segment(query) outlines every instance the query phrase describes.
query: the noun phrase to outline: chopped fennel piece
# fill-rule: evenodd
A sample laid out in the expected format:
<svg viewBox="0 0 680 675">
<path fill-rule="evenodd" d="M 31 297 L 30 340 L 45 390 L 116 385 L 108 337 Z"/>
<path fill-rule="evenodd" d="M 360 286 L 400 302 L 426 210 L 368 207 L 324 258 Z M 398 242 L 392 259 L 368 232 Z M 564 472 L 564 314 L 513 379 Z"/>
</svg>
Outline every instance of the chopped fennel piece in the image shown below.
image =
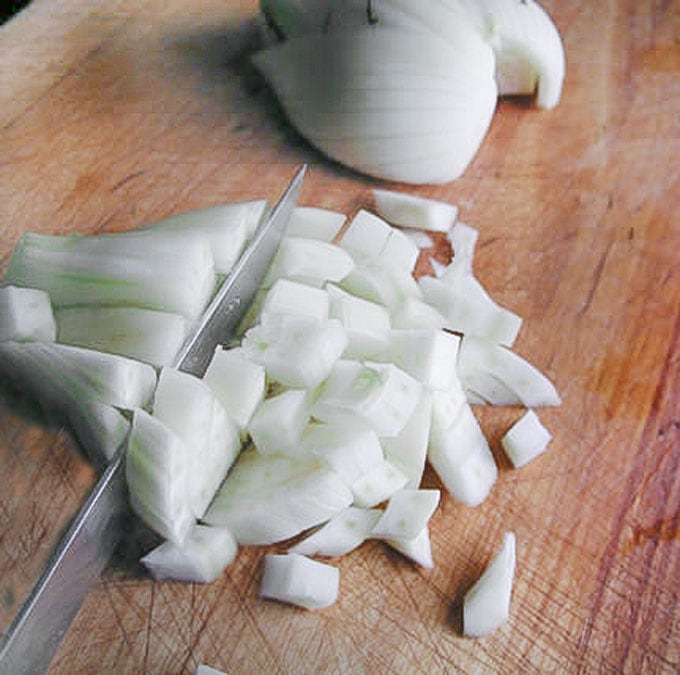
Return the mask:
<svg viewBox="0 0 680 675">
<path fill-rule="evenodd" d="M 335 244 L 315 239 L 285 236 L 267 272 L 262 285 L 265 289 L 271 287 L 276 280 L 282 277 L 305 282 L 312 280 L 338 282 L 345 278 L 354 267 L 354 262 L 351 256 L 344 250 Z"/>
<path fill-rule="evenodd" d="M 413 540 L 426 527 L 440 500 L 440 491 L 436 489 L 410 489 L 404 488 L 394 493 L 390 498 L 384 512 L 373 528 L 371 535 L 376 538 Z"/>
<path fill-rule="evenodd" d="M 255 410 L 265 396 L 266 384 L 265 370 L 263 366 L 250 360 L 245 356 L 242 348 L 234 348 L 228 349 L 218 345 L 203 377 L 204 381 L 208 384 L 229 415 L 242 431 L 246 428 Z"/>
<path fill-rule="evenodd" d="M 498 471 L 487 441 L 469 405 L 465 404 L 461 409 L 454 423 L 447 427 L 443 427 L 433 424 L 428 451 L 428 460 L 449 493 L 456 499 L 468 506 L 477 506 L 485 500 L 496 480 Z"/>
<path fill-rule="evenodd" d="M 240 441 L 236 427 L 208 384 L 202 379 L 171 367 L 165 367 L 161 370 L 153 401 L 152 413 L 154 417 L 162 422 L 182 439 L 187 449 L 187 470 L 193 472 L 187 487 L 187 498 L 194 517 L 201 518 L 240 450 Z"/>
<path fill-rule="evenodd" d="M 341 356 L 347 344 L 347 336 L 340 322 L 334 318 L 321 322 L 309 317 L 280 314 L 264 314 L 261 322 L 247 331 L 242 342 L 245 354 L 254 361 L 263 365 L 269 377 L 282 385 L 295 388 L 315 388 L 328 376 L 334 364 Z"/>
<path fill-rule="evenodd" d="M 382 460 L 352 484 L 351 488 L 354 496 L 353 505 L 364 508 L 371 508 L 388 499 L 399 490 L 405 487 L 409 478 L 388 460 Z"/>
<path fill-rule="evenodd" d="M 85 305 L 132 306 L 182 314 L 190 319 L 196 319 L 204 309 L 215 289 L 216 279 L 210 246 L 206 238 L 177 236 L 149 231 L 135 231 L 128 233 L 88 236 L 62 236 L 28 233 L 23 236 L 10 257 L 5 283 L 42 289 L 49 293 L 54 307 Z"/>
<path fill-rule="evenodd" d="M 145 226 L 136 231 L 152 230 L 161 234 L 169 232 L 184 235 L 188 241 L 198 235 L 206 238 L 210 245 L 216 272 L 223 274 L 229 273 L 245 248 L 246 244 L 266 215 L 268 205 L 265 199 L 223 204 L 201 208 L 178 214 Z"/>
<path fill-rule="evenodd" d="M 424 385 L 431 389 L 445 390 L 450 388 L 455 377 L 460 338 L 443 330 L 429 329 L 393 329 L 389 337 L 390 341 L 385 353 L 386 360 L 391 361 Z"/>
<path fill-rule="evenodd" d="M 321 421 L 342 423 L 350 419 L 361 419 L 374 429 L 380 437 L 393 437 L 398 435 L 405 426 L 418 403 L 422 389 L 422 385 L 394 364 L 366 363 L 341 359 L 334 366 L 329 376 L 320 389 L 317 399 L 312 407 L 312 415 Z"/>
<path fill-rule="evenodd" d="M 177 544 L 184 541 L 195 521 L 189 497 L 192 464 L 189 450 L 184 442 L 172 429 L 140 408 L 134 411 L 131 430 L 126 451 L 125 472 L 131 507 L 141 520 L 163 537 Z"/>
<path fill-rule="evenodd" d="M 427 451 L 431 426 L 432 410 L 432 393 L 427 390 L 423 390 L 420 400 L 405 426 L 397 436 L 390 438 L 382 438 L 381 443 L 386 459 L 408 477 L 407 488 L 417 488 L 421 482 L 427 457 Z"/>
<path fill-rule="evenodd" d="M 217 579 L 233 560 L 237 552 L 237 544 L 232 534 L 225 528 L 213 527 L 196 523 L 189 531 L 181 545 L 167 540 L 145 555 L 141 560 L 155 580 L 170 579 L 188 582 L 209 583 Z"/>
<path fill-rule="evenodd" d="M 283 278 L 279 278 L 268 291 L 264 298 L 260 311 L 261 316 L 268 313 L 274 313 L 306 316 L 321 321 L 328 319 L 330 302 L 328 294 L 324 289 L 318 288 L 302 283 Z"/>
<path fill-rule="evenodd" d="M 228 675 L 223 671 L 221 671 L 205 664 L 199 664 L 196 671 L 195 675 Z"/>
<path fill-rule="evenodd" d="M 381 189 L 372 189 L 377 212 L 381 217 L 392 224 L 402 227 L 419 229 L 438 232 L 448 232 L 455 223 L 458 215 L 458 207 L 454 205 L 440 201 L 394 191 Z"/>
<path fill-rule="evenodd" d="M 414 539 L 395 538 L 389 538 L 382 540 L 388 545 L 423 568 L 430 569 L 434 566 L 429 532 L 429 528 L 425 526 Z"/>
<path fill-rule="evenodd" d="M 248 431 L 258 452 L 266 454 L 282 454 L 294 456 L 301 454 L 301 446 L 300 441 L 303 430 L 309 419 L 310 409 L 309 398 L 307 390 L 288 389 L 277 395 L 264 399 L 254 413 L 248 427 Z"/>
<path fill-rule="evenodd" d="M 377 435 L 372 429 L 356 422 L 352 425 L 313 423 L 308 425 L 303 432 L 301 445 L 304 453 L 320 457 L 350 486 L 384 459 L 383 450 Z"/>
<path fill-rule="evenodd" d="M 479 637 L 489 634 L 505 623 L 509 616 L 510 604 L 516 564 L 516 539 L 514 533 L 508 532 L 504 535 L 501 547 L 478 580 L 465 595 L 463 606 L 463 631 L 466 636 Z"/>
<path fill-rule="evenodd" d="M 268 544 L 284 540 L 297 535 L 309 528 L 321 524 L 351 504 L 353 499 L 352 493 L 340 476 L 329 468 L 322 459 L 313 457 L 292 458 L 281 455 L 264 455 L 250 448 L 242 451 L 229 474 L 219 489 L 204 518 L 208 524 L 228 527 L 240 544 Z"/>
<path fill-rule="evenodd" d="M 408 270 L 400 270 L 391 266 L 381 258 L 374 258 L 360 257 L 356 255 L 354 268 L 339 284 L 341 288 L 356 296 L 384 306 L 391 310 L 399 308 L 406 299 L 410 297 L 422 298 L 422 292 L 418 284 Z"/>
<path fill-rule="evenodd" d="M 134 307 L 116 307 L 84 306 L 58 309 L 55 313 L 57 328 L 57 338 L 59 342 L 79 346 L 129 357 L 156 366 L 172 365 L 189 334 L 190 323 L 186 318 L 178 314 Z"/>
<path fill-rule="evenodd" d="M 407 234 L 395 228 L 391 228 L 390 235 L 386 244 L 379 256 L 389 265 L 398 270 L 413 273 L 420 253 L 420 251 L 418 247 Z"/>
<path fill-rule="evenodd" d="M 297 206 L 294 210 L 286 231 L 287 236 L 310 238 L 328 242 L 332 242 L 338 235 L 347 220 L 345 214 L 327 209 L 308 206 Z"/>
<path fill-rule="evenodd" d="M 320 609 L 332 605 L 337 599 L 339 588 L 339 571 L 336 567 L 293 553 L 286 554 L 267 554 L 264 559 L 264 569 L 259 592 L 260 597 L 276 600 L 309 609 Z"/>
<path fill-rule="evenodd" d="M 430 236 L 426 233 L 422 231 L 418 230 L 408 230 L 404 231 L 404 236 L 408 236 L 412 243 L 419 249 L 426 249 L 434 247 L 434 242 Z"/>
<path fill-rule="evenodd" d="M 49 295 L 44 290 L 7 285 L 0 288 L 0 341 L 54 341 L 56 337 L 56 326 Z"/>
<path fill-rule="evenodd" d="M 380 517 L 382 512 L 378 509 L 363 509 L 355 506 L 351 506 L 337 514 L 319 528 L 288 549 L 288 553 L 295 553 L 308 556 L 339 557 L 345 555 L 358 547 L 369 538 L 372 529 Z"/>
<path fill-rule="evenodd" d="M 560 405 L 561 399 L 552 382 L 534 366 L 514 352 L 500 345 L 484 339 L 466 335 L 461 342 L 459 353 L 458 368 L 460 379 L 466 389 L 493 405 L 522 405 L 528 408 Z M 498 382 L 501 386 L 492 386 Z"/>
<path fill-rule="evenodd" d="M 156 371 L 149 365 L 120 356 L 52 342 L 9 342 L 0 342 L 0 371 L 26 386 L 44 403 L 63 411 L 87 401 L 94 401 L 127 409 L 146 405 L 152 397 L 156 383 Z"/>
<path fill-rule="evenodd" d="M 495 303 L 481 284 L 474 276 L 468 274 L 460 277 L 453 282 L 446 280 L 444 275 L 440 278 L 425 276 L 419 279 L 418 284 L 425 300 L 437 309 L 447 319 L 446 328 L 469 335 L 482 337 L 495 342 L 509 346 L 513 345 L 521 327 L 522 320 L 519 316 Z"/>
<path fill-rule="evenodd" d="M 330 302 L 330 317 L 337 319 L 341 322 L 347 335 L 348 343 L 342 357 L 352 359 L 361 359 L 375 357 L 386 349 L 389 339 L 390 327 L 390 316 L 388 310 L 383 306 L 355 296 L 334 285 L 329 284 L 326 289 Z"/>
<path fill-rule="evenodd" d="M 551 434 L 543 425 L 534 410 L 528 410 L 504 435 L 501 440 L 501 444 L 514 467 L 519 468 L 526 465 L 544 452 L 552 438 Z"/>
<path fill-rule="evenodd" d="M 350 252 L 354 258 L 356 254 L 371 258 L 376 258 L 380 256 L 388 242 L 392 229 L 390 225 L 378 216 L 361 208 L 349 223 L 340 240 L 339 245 Z"/>
<path fill-rule="evenodd" d="M 453 283 L 462 276 L 473 273 L 473 262 L 475 249 L 479 236 L 478 230 L 462 222 L 457 222 L 448 234 L 448 239 L 451 244 L 454 254 L 454 256 L 450 264 L 446 267 L 442 278 L 446 281 Z"/>
<path fill-rule="evenodd" d="M 448 323 L 447 319 L 436 309 L 431 305 L 420 298 L 412 296 L 405 297 L 403 302 L 394 308 L 391 313 L 391 323 L 394 328 L 403 329 L 422 329 L 426 328 L 437 329 L 445 328 Z"/>
<path fill-rule="evenodd" d="M 85 401 L 77 405 L 71 406 L 68 411 L 68 421 L 80 446 L 96 466 L 103 467 L 112 459 L 116 451 L 125 441 L 130 429 L 130 421 L 118 408 L 94 401 Z"/>
</svg>

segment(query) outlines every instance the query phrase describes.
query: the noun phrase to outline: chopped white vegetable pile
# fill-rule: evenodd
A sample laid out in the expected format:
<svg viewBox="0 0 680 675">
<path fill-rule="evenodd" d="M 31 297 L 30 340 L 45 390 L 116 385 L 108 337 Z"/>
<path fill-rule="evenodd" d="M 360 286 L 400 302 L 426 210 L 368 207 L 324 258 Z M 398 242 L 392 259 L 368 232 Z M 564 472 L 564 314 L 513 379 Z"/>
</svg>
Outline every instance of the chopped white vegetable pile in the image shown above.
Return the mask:
<svg viewBox="0 0 680 675">
<path fill-rule="evenodd" d="M 382 0 L 369 3 L 363 0 L 260 0 L 266 39 L 266 47 L 253 56 L 254 63 L 271 86 L 290 121 L 311 144 L 330 157 L 358 171 L 384 179 L 410 183 L 444 183 L 458 178 L 472 161 L 487 132 L 500 95 L 533 95 L 539 108 L 553 109 L 560 100 L 565 71 L 565 55 L 560 33 L 548 13 L 533 0 L 448 0 L 441 2 Z M 422 207 L 413 201 L 400 210 L 400 225 L 409 224 Z M 393 204 L 389 199 L 384 203 L 386 216 Z M 430 213 L 437 221 L 444 214 Z"/>
<path fill-rule="evenodd" d="M 217 269 L 224 274 L 263 215 L 264 201 L 214 207 L 126 234 L 88 237 L 24 236 L 12 257 L 0 300 L 0 372 L 28 385 L 41 401 L 64 414 L 82 443 L 108 459 L 126 438 L 126 473 L 132 510 L 165 541 L 141 559 L 154 578 L 209 583 L 235 559 L 238 546 L 279 544 L 287 551 L 266 556 L 260 596 L 315 610 L 330 606 L 339 594 L 339 570 L 312 557 L 337 558 L 371 540 L 382 542 L 424 569 L 434 566 L 429 526 L 441 500 L 450 497 L 470 508 L 482 504 L 497 482 L 498 468 L 472 405 L 510 405 L 531 408 L 506 434 L 501 443 L 516 468 L 543 453 L 551 437 L 532 408 L 561 404 L 552 381 L 511 349 L 522 324 L 517 314 L 494 303 L 473 272 L 473 257 L 478 231 L 457 221 L 457 209 L 451 205 L 386 191 L 374 191 L 378 213 L 360 209 L 348 222 L 342 213 L 299 206 L 255 302 L 240 329 L 240 343 L 218 347 L 202 379 L 169 366 L 214 286 Z M 465 633 L 483 635 L 507 619 L 515 560 L 513 536 L 507 536 L 500 554 L 465 601 Z M 455 257 L 434 276 L 413 279 L 419 248 L 394 222 L 408 228 L 448 233 Z M 179 292 L 163 268 L 186 252 Z M 421 485 L 427 463 L 439 477 L 442 490 Z"/>
</svg>

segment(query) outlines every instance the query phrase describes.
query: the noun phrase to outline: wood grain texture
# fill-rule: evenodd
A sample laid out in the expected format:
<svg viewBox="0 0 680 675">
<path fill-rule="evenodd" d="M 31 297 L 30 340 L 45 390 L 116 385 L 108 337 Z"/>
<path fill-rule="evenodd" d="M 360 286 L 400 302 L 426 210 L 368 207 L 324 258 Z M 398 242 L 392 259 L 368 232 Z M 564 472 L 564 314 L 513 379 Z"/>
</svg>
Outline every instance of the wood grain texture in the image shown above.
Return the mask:
<svg viewBox="0 0 680 675">
<path fill-rule="evenodd" d="M 676 672 L 680 667 L 680 371 L 680 220 L 680 4 L 676 2 L 545 0 L 566 41 L 568 72 L 562 103 L 549 113 L 519 101 L 501 101 L 486 141 L 464 177 L 446 186 L 393 187 L 458 203 L 462 219 L 481 230 L 475 270 L 495 299 L 525 317 L 516 349 L 554 379 L 564 399 L 563 407 L 540 412 L 554 436 L 549 454 L 520 471 L 511 470 L 499 451 L 499 437 L 520 411 L 493 408 L 477 411 L 501 465 L 500 479 L 487 503 L 471 510 L 446 497 L 431 523 L 435 569 L 419 570 L 374 541 L 339 561 L 342 587 L 338 604 L 322 612 L 307 612 L 256 599 L 263 549 L 244 548 L 222 578 L 210 586 L 150 582 L 135 564 L 140 539 L 133 533 L 80 611 L 52 665 L 51 673 L 191 673 L 201 661 L 231 673 Z M 237 199 L 276 198 L 299 162 L 311 163 L 301 202 L 349 212 L 369 202 L 373 182 L 330 163 L 307 146 L 281 119 L 270 96 L 240 57 L 253 39 L 256 2 L 232 0 L 111 0 L 37 0 L 0 30 L 0 271 L 22 231 L 83 232 L 125 229 L 191 208 Z M 8 619 L 24 586 L 93 479 L 61 433 L 27 419 L 8 393 L 0 417 L 0 573 L 4 619 Z M 518 533 L 518 569 L 510 622 L 492 636 L 475 642 L 460 637 L 460 600 L 497 547 L 506 528 Z"/>
</svg>

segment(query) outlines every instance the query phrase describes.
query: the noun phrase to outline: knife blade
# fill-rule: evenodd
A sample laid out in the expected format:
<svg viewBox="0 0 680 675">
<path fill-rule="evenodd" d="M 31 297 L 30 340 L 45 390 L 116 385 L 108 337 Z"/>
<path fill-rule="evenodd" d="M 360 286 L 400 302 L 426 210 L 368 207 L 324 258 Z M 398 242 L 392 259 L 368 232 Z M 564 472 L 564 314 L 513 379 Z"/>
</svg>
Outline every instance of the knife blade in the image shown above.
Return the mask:
<svg viewBox="0 0 680 675">
<path fill-rule="evenodd" d="M 125 442 L 114 456 L 59 543 L 49 563 L 6 633 L 0 646 L 0 675 L 16 675 L 41 673 L 46 671 L 59 645 L 87 594 L 92 589 L 121 538 L 128 509 L 124 470 Z M 175 360 L 176 368 L 200 377 L 207 369 L 216 347 L 231 337 L 255 296 L 270 263 L 280 243 L 297 201 L 306 169 L 304 164 L 296 174 L 267 219 L 257 230 L 248 246 L 231 272 L 223 282 L 197 325 L 196 329 Z"/>
</svg>

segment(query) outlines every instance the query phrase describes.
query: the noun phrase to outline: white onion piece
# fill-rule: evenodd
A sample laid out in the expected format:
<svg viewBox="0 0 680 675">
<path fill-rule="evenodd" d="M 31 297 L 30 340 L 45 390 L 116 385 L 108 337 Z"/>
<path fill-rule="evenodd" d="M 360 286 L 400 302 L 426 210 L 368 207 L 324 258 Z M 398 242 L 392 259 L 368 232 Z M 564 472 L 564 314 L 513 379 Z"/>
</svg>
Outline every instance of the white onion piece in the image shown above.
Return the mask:
<svg viewBox="0 0 680 675">
<path fill-rule="evenodd" d="M 501 547 L 482 575 L 470 590 L 465 595 L 463 607 L 463 631 L 466 636 L 479 637 L 489 634 L 505 623 L 509 616 L 510 604 L 516 564 L 516 541 L 514 533 L 508 531 L 504 536 Z"/>
<path fill-rule="evenodd" d="M 227 529 L 197 524 L 190 529 L 181 545 L 167 541 L 154 548 L 140 560 L 156 580 L 169 579 L 199 583 L 209 583 L 217 579 L 233 560 L 237 552 L 237 544 L 233 536 Z"/>
<path fill-rule="evenodd" d="M 0 341 L 25 341 L 29 340 L 52 341 L 56 340 L 56 325 L 49 294 L 43 290 L 9 285 L 0 288 Z"/>
<path fill-rule="evenodd" d="M 339 570 L 331 565 L 319 562 L 295 553 L 286 554 L 266 554 L 264 561 L 264 570 L 259 591 L 260 597 L 277 600 L 309 609 L 320 609 L 332 605 L 337 599 L 339 588 Z"/>
<path fill-rule="evenodd" d="M 558 29 L 547 12 L 533 0 L 462 0 L 470 12 L 480 33 L 492 47 L 497 58 L 496 75 L 500 94 L 533 94 L 536 90 L 536 102 L 538 106 L 549 109 L 555 107 L 560 100 L 566 67 L 564 47 Z"/>
<path fill-rule="evenodd" d="M 394 328 L 401 329 L 438 329 L 447 327 L 447 319 L 436 309 L 431 305 L 420 298 L 411 296 L 402 299 L 404 300 L 391 311 L 391 321 Z"/>
<path fill-rule="evenodd" d="M 475 155 L 487 131 L 496 105 L 497 89 L 494 77 L 494 57 L 491 48 L 473 31 L 457 30 L 455 40 L 449 41 L 430 34 L 424 46 L 422 33 L 378 27 L 361 26 L 343 33 L 297 37 L 254 55 L 254 62 L 273 88 L 282 106 L 295 127 L 314 145 L 327 155 L 361 172 L 386 179 L 414 183 L 445 183 L 460 176 Z"/>
<path fill-rule="evenodd" d="M 223 671 L 219 670 L 205 664 L 199 664 L 196 670 L 196 675 L 228 675 Z"/>
<path fill-rule="evenodd" d="M 550 433 L 543 425 L 533 410 L 528 410 L 504 435 L 501 440 L 502 445 L 514 467 L 518 468 L 524 466 L 546 451 L 548 445 L 552 437 Z"/>
<path fill-rule="evenodd" d="M 389 224 L 379 217 L 361 208 L 353 218 L 344 232 L 338 244 L 353 255 L 357 254 L 374 258 L 379 257 L 387 244 L 392 229 Z"/>
<path fill-rule="evenodd" d="M 382 513 L 379 509 L 365 509 L 354 506 L 350 506 L 333 517 L 325 524 L 288 549 L 288 553 L 295 553 L 309 556 L 316 555 L 327 557 L 337 557 L 345 555 L 355 549 L 368 539 L 372 530 Z"/>
</svg>

